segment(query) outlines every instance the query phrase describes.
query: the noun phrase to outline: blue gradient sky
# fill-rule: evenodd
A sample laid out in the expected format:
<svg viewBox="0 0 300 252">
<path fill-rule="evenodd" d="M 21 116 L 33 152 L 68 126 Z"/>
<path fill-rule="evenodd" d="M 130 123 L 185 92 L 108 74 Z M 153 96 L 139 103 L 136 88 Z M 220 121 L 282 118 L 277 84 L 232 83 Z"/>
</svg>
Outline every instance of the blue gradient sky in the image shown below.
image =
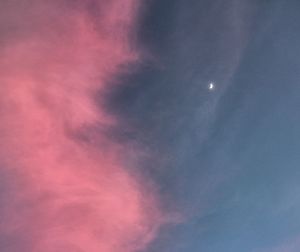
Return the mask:
<svg viewBox="0 0 300 252">
<path fill-rule="evenodd" d="M 155 180 L 167 211 L 179 213 L 183 216 L 180 223 L 171 224 L 163 228 L 148 250 L 150 252 L 181 252 L 192 251 L 215 252 L 271 252 L 276 251 L 297 252 L 300 246 L 300 187 L 299 183 L 300 143 L 300 85 L 300 28 L 300 1 L 293 0 L 253 1 L 248 0 L 210 1 L 157 0 L 150 2 L 145 11 L 139 35 L 142 42 L 154 56 L 154 62 L 145 63 L 128 81 L 128 85 L 115 94 L 114 110 L 138 128 L 138 134 L 128 135 L 133 141 L 145 143 L 156 155 L 143 163 L 143 172 Z M 211 92 L 206 88 L 210 81 L 215 82 L 216 88 Z"/>
</svg>

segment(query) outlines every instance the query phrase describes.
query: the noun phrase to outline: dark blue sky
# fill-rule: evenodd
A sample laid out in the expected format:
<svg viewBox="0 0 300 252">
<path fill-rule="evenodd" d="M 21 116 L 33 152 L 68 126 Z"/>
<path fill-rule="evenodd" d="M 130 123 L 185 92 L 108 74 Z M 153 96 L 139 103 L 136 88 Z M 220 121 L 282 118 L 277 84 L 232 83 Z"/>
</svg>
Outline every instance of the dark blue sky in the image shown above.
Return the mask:
<svg viewBox="0 0 300 252">
<path fill-rule="evenodd" d="M 165 1 L 153 0 L 146 6 L 141 23 L 139 35 L 140 41 L 154 57 L 140 67 L 136 73 L 129 77 L 123 89 L 114 94 L 113 110 L 135 127 L 136 133 L 122 132 L 123 137 L 133 142 L 145 144 L 153 153 L 152 157 L 144 161 L 140 171 L 153 179 L 158 186 L 166 211 L 180 213 L 183 219 L 181 223 L 170 224 L 162 229 L 160 234 L 147 251 L 154 252 L 181 252 L 192 251 L 215 252 L 242 252 L 279 251 L 296 252 L 300 237 L 300 187 L 299 183 L 300 143 L 300 89 L 299 85 L 300 77 L 300 2 L 295 0 L 286 1 L 220 0 L 183 1 L 177 0 Z M 215 84 L 215 90 L 209 91 L 207 87 L 212 80 Z"/>
</svg>

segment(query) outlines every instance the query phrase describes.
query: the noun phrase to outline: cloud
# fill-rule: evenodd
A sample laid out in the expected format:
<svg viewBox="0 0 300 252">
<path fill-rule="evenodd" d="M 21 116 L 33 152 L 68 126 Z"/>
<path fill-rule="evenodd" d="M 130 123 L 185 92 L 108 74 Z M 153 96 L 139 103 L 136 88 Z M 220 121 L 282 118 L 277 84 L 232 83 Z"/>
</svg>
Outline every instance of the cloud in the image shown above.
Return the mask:
<svg viewBox="0 0 300 252">
<path fill-rule="evenodd" d="M 119 154 L 125 151 L 123 146 L 111 140 L 106 133 L 106 129 L 122 126 L 116 117 L 107 113 L 104 107 L 96 104 L 93 97 L 99 93 L 97 104 L 103 104 L 106 90 L 130 64 L 138 61 L 139 55 L 130 39 L 134 32 L 139 4 L 137 0 L 87 1 L 65 1 L 5 0 L 0 2 L 0 38 L 1 52 L 0 67 L 1 71 L 0 102 L 0 132 L 1 143 L 0 147 L 1 173 L 6 174 L 7 179 L 3 189 L 5 193 L 0 200 L 5 203 L 1 209 L 0 237 L 7 241 L 0 244 L 1 251 L 32 251 L 77 251 L 100 252 L 133 251 L 144 247 L 153 237 L 160 223 L 161 218 L 154 195 L 141 185 L 141 181 L 127 172 Z"/>
</svg>

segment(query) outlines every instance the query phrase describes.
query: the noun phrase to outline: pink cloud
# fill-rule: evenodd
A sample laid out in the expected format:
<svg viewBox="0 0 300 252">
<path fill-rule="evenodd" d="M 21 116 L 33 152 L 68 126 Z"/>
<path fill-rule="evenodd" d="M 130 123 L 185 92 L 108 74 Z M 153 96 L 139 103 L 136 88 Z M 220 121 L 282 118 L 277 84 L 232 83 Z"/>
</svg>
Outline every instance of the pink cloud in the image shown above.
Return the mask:
<svg viewBox="0 0 300 252">
<path fill-rule="evenodd" d="M 101 129 L 91 136 L 90 128 L 104 129 L 111 126 L 122 127 L 116 118 L 94 103 L 93 95 L 98 91 L 100 105 L 106 90 L 129 64 L 138 60 L 139 56 L 130 39 L 134 31 L 139 4 L 137 0 L 83 1 L 29 0 L 25 1 L 7 0 L 0 2 L 0 33 L 1 37 L 0 78 L 1 82 L 0 91 L 0 136 L 1 140 L 0 151 L 3 173 L 11 174 L 9 183 L 13 184 L 10 188 L 9 199 L 3 208 L 3 220 L 0 224 L 0 234 L 12 237 L 17 234 L 22 237 L 22 251 L 44 252 L 75 251 L 100 252 L 131 252 L 144 247 L 153 237 L 161 221 L 161 218 L 154 195 L 141 186 L 141 181 L 129 174 L 120 157 L 120 153 L 126 151 L 124 146 L 114 142 Z M 1 251 L 13 251 L 1 247 Z"/>
</svg>

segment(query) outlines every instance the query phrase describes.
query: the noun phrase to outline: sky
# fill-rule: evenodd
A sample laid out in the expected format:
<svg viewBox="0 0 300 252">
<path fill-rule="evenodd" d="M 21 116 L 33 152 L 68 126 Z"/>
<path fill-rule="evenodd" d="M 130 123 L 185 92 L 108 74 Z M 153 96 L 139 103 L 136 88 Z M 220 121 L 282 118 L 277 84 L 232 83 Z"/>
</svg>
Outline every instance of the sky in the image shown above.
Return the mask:
<svg viewBox="0 0 300 252">
<path fill-rule="evenodd" d="M 191 252 L 298 252 L 300 245 L 300 187 L 299 183 L 300 145 L 300 87 L 298 83 L 300 79 L 300 2 L 296 0 L 126 0 L 20 0 L 1 0 L 0 6 L 0 252 Z"/>
</svg>

